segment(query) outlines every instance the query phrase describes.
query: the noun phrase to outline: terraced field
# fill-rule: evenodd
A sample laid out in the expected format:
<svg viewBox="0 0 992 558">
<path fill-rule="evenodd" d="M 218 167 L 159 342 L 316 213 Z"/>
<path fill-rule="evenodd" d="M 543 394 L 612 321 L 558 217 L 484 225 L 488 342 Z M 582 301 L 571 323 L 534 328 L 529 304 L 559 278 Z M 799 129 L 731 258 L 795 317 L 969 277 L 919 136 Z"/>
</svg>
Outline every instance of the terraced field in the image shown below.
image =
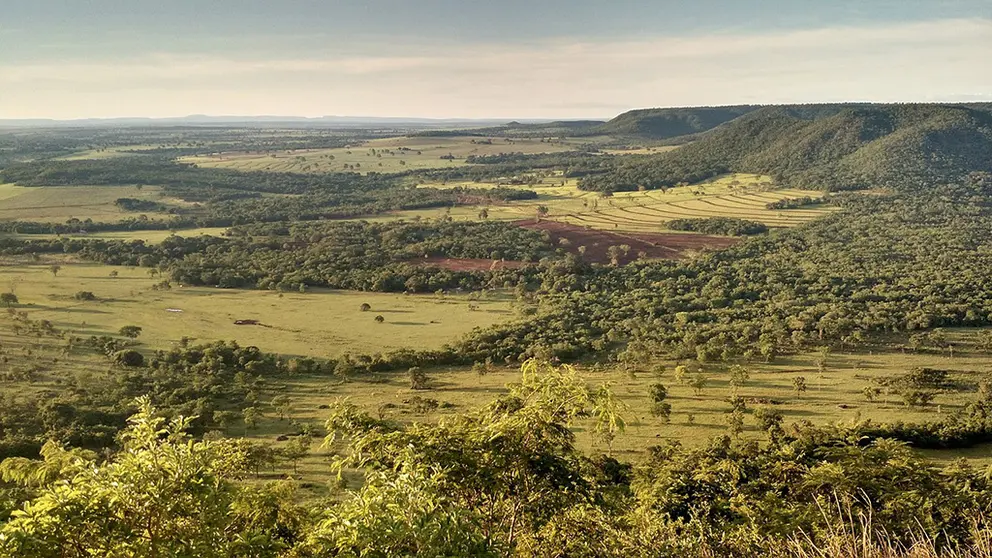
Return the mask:
<svg viewBox="0 0 992 558">
<path fill-rule="evenodd" d="M 771 227 L 793 227 L 822 215 L 831 208 L 820 207 L 805 209 L 773 210 L 766 209 L 766 204 L 783 199 L 810 196 L 808 191 L 780 189 L 763 192 L 748 192 L 715 194 L 701 194 L 685 199 L 671 199 L 672 195 L 650 192 L 637 196 L 617 197 L 607 200 L 606 208 L 601 201 L 597 208 L 591 211 L 569 213 L 557 217 L 560 221 L 596 228 L 613 228 L 638 231 L 645 230 L 656 230 L 666 221 L 684 218 L 732 217 L 762 222 Z"/>
<path fill-rule="evenodd" d="M 775 188 L 769 177 L 744 174 L 732 174 L 701 183 L 665 191 L 619 192 L 605 199 L 598 193 L 579 190 L 575 180 L 564 180 L 559 177 L 549 177 L 536 185 L 521 187 L 533 189 L 540 195 L 537 200 L 503 204 L 487 208 L 490 219 L 517 220 L 535 217 L 538 207 L 543 206 L 549 210 L 547 218 L 565 223 L 602 230 L 638 232 L 666 231 L 664 223 L 670 220 L 682 218 L 733 217 L 763 222 L 770 227 L 793 227 L 838 209 L 830 206 L 819 206 L 799 209 L 770 210 L 765 207 L 768 203 L 789 198 L 814 197 L 822 194 L 805 190 Z M 415 215 L 425 218 L 447 215 L 455 219 L 475 219 L 479 215 L 476 208 L 418 210 Z M 413 217 L 413 212 L 394 213 L 390 218 Z M 452 187 L 469 183 L 450 183 L 443 186 Z"/>
</svg>

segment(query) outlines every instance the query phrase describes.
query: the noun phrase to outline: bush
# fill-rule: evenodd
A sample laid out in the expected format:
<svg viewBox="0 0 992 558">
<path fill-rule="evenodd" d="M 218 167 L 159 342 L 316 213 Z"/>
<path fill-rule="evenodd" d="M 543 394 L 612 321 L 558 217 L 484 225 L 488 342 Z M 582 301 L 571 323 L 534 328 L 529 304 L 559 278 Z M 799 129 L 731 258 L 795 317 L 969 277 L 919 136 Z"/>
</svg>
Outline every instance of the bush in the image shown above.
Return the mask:
<svg viewBox="0 0 992 558">
<path fill-rule="evenodd" d="M 127 325 L 129 326 L 124 326 L 119 329 L 119 334 L 124 337 L 135 339 L 141 334 L 142 330 L 141 326 Z"/>
<path fill-rule="evenodd" d="M 144 356 L 136 350 L 126 349 L 114 353 L 113 360 L 117 365 L 124 367 L 139 367 L 144 365 Z"/>
</svg>

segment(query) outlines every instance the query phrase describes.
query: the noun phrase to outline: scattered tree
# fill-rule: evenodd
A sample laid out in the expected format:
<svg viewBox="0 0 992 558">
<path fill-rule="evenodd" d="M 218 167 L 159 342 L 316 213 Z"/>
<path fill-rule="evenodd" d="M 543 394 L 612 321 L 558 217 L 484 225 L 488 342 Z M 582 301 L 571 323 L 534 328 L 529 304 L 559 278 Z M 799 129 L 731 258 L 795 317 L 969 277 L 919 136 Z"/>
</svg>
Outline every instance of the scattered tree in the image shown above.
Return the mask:
<svg viewBox="0 0 992 558">
<path fill-rule="evenodd" d="M 124 326 L 119 329 L 119 335 L 132 339 L 139 337 L 142 332 L 142 327 L 133 325 L 127 325 L 129 326 Z"/>
</svg>

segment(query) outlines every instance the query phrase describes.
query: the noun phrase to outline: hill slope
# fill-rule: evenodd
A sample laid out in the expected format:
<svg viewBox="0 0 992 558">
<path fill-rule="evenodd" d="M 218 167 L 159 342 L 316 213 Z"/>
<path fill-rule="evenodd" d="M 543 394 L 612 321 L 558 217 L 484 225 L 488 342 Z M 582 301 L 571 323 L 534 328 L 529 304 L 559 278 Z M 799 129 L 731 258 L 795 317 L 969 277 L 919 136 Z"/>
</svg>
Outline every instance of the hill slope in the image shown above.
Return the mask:
<svg viewBox="0 0 992 558">
<path fill-rule="evenodd" d="M 599 128 L 600 132 L 605 134 L 653 139 L 665 139 L 704 132 L 760 108 L 755 105 L 744 105 L 740 106 L 642 109 L 629 111 L 614 118 Z"/>
<path fill-rule="evenodd" d="M 769 174 L 779 182 L 790 186 L 839 190 L 878 187 L 908 188 L 925 183 L 954 180 L 974 171 L 992 171 L 992 113 L 972 107 L 948 105 L 820 105 L 769 107 L 751 112 L 703 136 L 698 141 L 669 153 L 627 160 L 608 172 L 587 178 L 582 185 L 587 190 L 608 191 L 666 188 L 681 182 L 692 182 L 727 172 L 743 172 Z"/>
</svg>

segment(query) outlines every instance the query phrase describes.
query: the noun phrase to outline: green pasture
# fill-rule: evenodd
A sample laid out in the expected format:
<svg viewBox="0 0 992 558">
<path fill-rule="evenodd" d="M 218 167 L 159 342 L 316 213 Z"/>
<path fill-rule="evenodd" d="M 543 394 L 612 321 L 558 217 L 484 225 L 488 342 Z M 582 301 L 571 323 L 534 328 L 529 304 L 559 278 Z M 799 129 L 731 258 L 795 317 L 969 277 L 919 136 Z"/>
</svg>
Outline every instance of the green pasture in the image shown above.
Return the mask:
<svg viewBox="0 0 992 558">
<path fill-rule="evenodd" d="M 294 172 L 315 173 L 354 171 L 364 173 L 373 172 L 390 173 L 421 169 L 446 168 L 464 165 L 466 157 L 516 152 L 528 154 L 561 152 L 574 150 L 589 142 L 589 139 L 567 139 L 546 143 L 539 139 L 519 138 L 443 137 L 419 137 L 415 136 L 372 140 L 344 148 L 235 152 L 182 158 L 183 162 L 190 162 L 206 168 L 224 168 L 248 171 Z M 441 159 L 450 156 L 455 159 Z"/>
<path fill-rule="evenodd" d="M 604 149 L 603 152 L 608 154 L 617 155 L 650 155 L 668 152 L 679 148 L 681 146 L 669 145 L 667 146 L 650 146 L 646 147 L 640 146 L 633 146 L 625 148 L 613 149 Z"/>
<path fill-rule="evenodd" d="M 821 373 L 817 364 L 819 354 L 805 354 L 780 358 L 771 363 L 757 362 L 747 365 L 751 378 L 737 393 L 749 401 L 742 437 L 767 441 L 767 435 L 758 428 L 753 410 L 764 405 L 782 411 L 785 427 L 806 420 L 818 425 L 870 420 L 874 422 L 924 422 L 951 415 L 976 397 L 974 393 L 942 393 L 926 408 L 908 408 L 896 395 L 882 396 L 872 403 L 866 400 L 862 389 L 879 385 L 871 379 L 905 373 L 913 367 L 924 366 L 951 370 L 955 380 L 976 382 L 992 370 L 992 359 L 987 355 L 958 353 L 952 358 L 944 354 L 905 354 L 895 351 L 868 353 L 837 353 L 827 357 L 825 370 Z M 284 421 L 273 408 L 267 410 L 255 436 L 268 439 L 290 431 L 290 420 L 322 425 L 329 411 L 320 407 L 346 400 L 365 409 L 372 414 L 404 422 L 430 422 L 472 410 L 506 392 L 506 384 L 519 380 L 519 368 L 498 366 L 484 376 L 467 369 L 431 370 L 432 389 L 421 391 L 411 390 L 406 373 L 396 372 L 345 380 L 324 376 L 301 376 L 272 384 L 265 393 L 266 397 L 288 396 L 292 410 Z M 708 385 L 699 392 L 674 380 L 675 362 L 663 362 L 667 370 L 660 374 L 649 370 L 580 367 L 580 373 L 593 385 L 608 383 L 626 405 L 627 430 L 616 438 L 612 447 L 592 434 L 590 421 L 574 425 L 579 444 L 585 451 L 611 453 L 622 460 L 639 461 L 648 447 L 674 440 L 688 446 L 701 446 L 717 435 L 729 434 L 727 421 L 731 391 L 727 369 L 724 365 L 703 366 Z M 983 466 L 992 464 L 992 447 L 984 446 L 964 450 L 920 451 L 927 456 L 944 462 L 962 457 Z M 648 391 L 654 382 L 667 386 L 672 412 L 669 422 L 652 415 Z M 302 469 L 315 480 L 326 474 L 325 453 L 315 452 Z M 426 412 L 417 409 L 417 398 L 437 400 L 438 409 Z M 801 395 L 794 390 L 793 378 L 803 376 L 809 386 Z"/>
<path fill-rule="evenodd" d="M 91 219 L 95 221 L 117 221 L 128 216 L 135 216 L 144 213 L 150 215 L 166 215 L 152 212 L 126 212 L 114 205 L 115 200 L 123 197 L 154 201 L 163 201 L 162 188 L 153 186 L 134 187 L 130 186 L 78 186 L 56 187 L 23 187 L 4 183 L 0 188 L 0 221 L 14 221 L 62 222 L 74 218 L 81 220 Z"/>
<path fill-rule="evenodd" d="M 157 148 L 166 147 L 161 145 L 139 144 L 134 145 L 120 146 L 101 148 L 86 149 L 58 158 L 64 160 L 106 159 L 133 156 L 136 154 L 128 152 L 135 150 L 148 150 Z"/>
<path fill-rule="evenodd" d="M 518 187 L 536 190 L 539 195 L 537 200 L 518 201 L 488 206 L 489 219 L 515 220 L 535 217 L 539 205 L 549 209 L 548 218 L 594 229 L 640 232 L 657 232 L 666 230 L 664 224 L 668 220 L 683 218 L 734 217 L 762 222 L 771 227 L 793 227 L 826 214 L 837 208 L 824 206 L 784 210 L 768 210 L 766 204 L 783 199 L 822 195 L 805 190 L 776 188 L 770 177 L 746 174 L 731 174 L 697 184 L 662 191 L 620 192 L 604 198 L 600 193 L 578 190 L 576 180 L 555 176 L 543 177 L 538 184 Z M 456 207 L 391 213 L 378 219 L 451 217 L 466 220 L 477 219 L 481 207 Z M 424 184 L 431 187 L 496 187 L 497 183 L 449 182 Z"/>
<path fill-rule="evenodd" d="M 86 233 L 79 233 L 58 235 L 52 234 L 14 234 L 8 235 L 17 238 L 29 240 L 62 238 L 85 239 L 118 240 L 126 241 L 141 240 L 150 244 L 158 243 L 173 235 L 180 235 L 184 237 L 194 237 L 203 235 L 218 236 L 223 236 L 228 229 L 224 227 L 203 227 L 205 228 L 184 229 L 176 231 L 164 230 L 105 231 Z"/>
<path fill-rule="evenodd" d="M 150 276 L 147 269 L 118 267 L 84 263 L 63 262 L 56 277 L 50 270 L 51 261 L 34 262 L 6 261 L 0 266 L 0 291 L 16 293 L 21 307 L 33 319 L 50 320 L 57 329 L 72 331 L 78 336 L 114 335 L 122 325 L 138 325 L 144 329 L 139 341 L 147 349 L 167 348 L 184 336 L 198 341 L 235 340 L 244 345 L 254 345 L 275 353 L 328 358 L 347 353 L 373 353 L 402 348 L 437 349 L 473 328 L 493 324 L 515 317 L 509 301 L 498 295 L 473 301 L 465 296 L 410 295 L 317 290 L 303 294 L 255 290 L 234 290 L 174 285 L 168 291 L 151 288 L 164 278 Z M 91 291 L 99 300 L 82 301 L 72 298 L 76 292 Z M 237 320 L 256 320 L 261 325 L 234 325 Z M 361 304 L 369 303 L 373 310 L 361 313 Z M 373 320 L 378 314 L 385 318 L 382 324 Z"/>
<path fill-rule="evenodd" d="M 147 270 L 71 262 L 6 260 L 0 263 L 0 289 L 18 295 L 18 309 L 28 313 L 30 320 L 51 320 L 55 327 L 77 336 L 112 335 L 123 325 L 141 325 L 140 350 L 166 348 L 184 336 L 203 342 L 228 338 L 275 353 L 321 357 L 380 352 L 403 347 L 435 349 L 473 328 L 514 318 L 513 304 L 501 295 L 474 300 L 461 296 L 419 296 L 331 291 L 300 294 L 172 286 L 171 290 L 152 290 L 161 279 L 148 276 Z M 912 353 L 882 348 L 829 354 L 821 371 L 816 353 L 780 357 L 768 364 L 758 360 L 747 365 L 751 377 L 738 393 L 749 401 L 743 437 L 764 439 L 751 412 L 762 404 L 783 411 L 786 426 L 803 420 L 819 424 L 857 421 L 925 421 L 957 412 L 977 395 L 972 391 L 942 393 L 926 408 L 907 407 L 897 395 L 883 395 L 869 402 L 862 390 L 878 385 L 872 379 L 901 374 L 918 365 L 950 370 L 958 384 L 973 385 L 992 371 L 992 357 L 968 351 L 974 330 L 949 331 L 950 340 L 960 349 L 953 353 Z M 272 442 L 279 435 L 293 432 L 292 421 L 322 424 L 332 403 L 346 399 L 378 415 L 402 421 L 433 421 L 478 407 L 505 392 L 505 385 L 518 380 L 518 367 L 500 364 L 482 375 L 465 367 L 429 370 L 431 390 L 412 391 L 405 371 L 341 378 L 327 375 L 269 378 L 263 392 L 262 421 L 248 436 Z M 592 435 L 588 422 L 574 425 L 580 446 L 591 452 L 611 452 L 619 458 L 638 460 L 646 447 L 671 440 L 695 446 L 726 432 L 731 390 L 726 364 L 704 364 L 702 374 L 707 380 L 701 391 L 679 383 L 674 376 L 675 361 L 663 361 L 626 369 L 580 365 L 580 373 L 592 384 L 608 383 L 626 405 L 627 431 L 616 438 L 612 448 Z M 79 347 L 65 354 L 60 339 L 14 334 L 12 320 L 0 314 L 0 343 L 12 366 L 36 368 L 32 381 L 3 384 L 7 393 L 24 394 L 55 388 L 74 374 L 107 374 L 108 361 L 90 350 Z M 314 453 L 300 464 L 299 478 L 317 484 L 329 482 L 328 453 L 319 450 L 315 439 Z M 992 446 L 956 451 L 929 451 L 924 454 L 944 462 L 961 456 L 980 464 L 992 464 Z M 649 388 L 654 382 L 667 386 L 672 413 L 668 422 L 650 413 Z M 270 401 L 281 394 L 290 398 L 290 411 L 284 419 Z M 292 466 L 284 462 L 265 475 L 290 475 Z M 796 393 L 793 382 L 798 375 L 806 378 L 807 392 Z M 72 296 L 79 291 L 92 291 L 97 301 L 79 301 Z M 427 412 L 417 405 L 434 399 L 438 407 Z M 236 424 L 226 435 L 245 435 L 244 428 Z M 234 320 L 257 320 L 260 325 L 234 325 Z M 55 276 L 49 268 L 54 262 L 62 267 Z M 371 311 L 361 312 L 363 302 L 372 305 Z M 377 314 L 386 320 L 376 324 Z"/>
</svg>

